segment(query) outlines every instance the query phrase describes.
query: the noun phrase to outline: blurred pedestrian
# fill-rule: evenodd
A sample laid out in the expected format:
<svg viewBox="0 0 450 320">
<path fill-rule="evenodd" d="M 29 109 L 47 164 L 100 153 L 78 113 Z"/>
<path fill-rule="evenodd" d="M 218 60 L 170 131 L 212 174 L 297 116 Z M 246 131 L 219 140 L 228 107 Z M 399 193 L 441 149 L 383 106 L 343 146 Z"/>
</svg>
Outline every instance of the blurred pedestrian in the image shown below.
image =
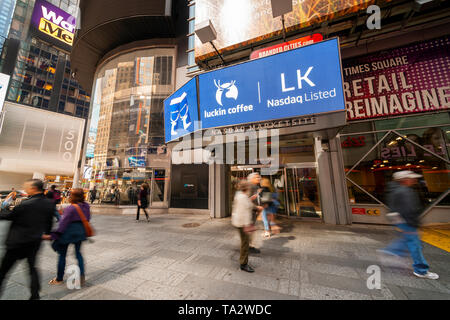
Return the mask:
<svg viewBox="0 0 450 320">
<path fill-rule="evenodd" d="M 56 189 L 56 185 L 52 185 L 48 190 L 46 194 L 46 197 L 55 203 L 55 207 L 54 216 L 58 223 L 61 218 L 60 212 L 58 210 L 58 206 L 61 202 L 61 193 L 60 191 Z"/>
<path fill-rule="evenodd" d="M 118 186 L 116 186 L 114 190 L 114 201 L 116 206 L 120 204 L 120 190 Z"/>
<path fill-rule="evenodd" d="M 61 191 L 56 189 L 56 185 L 52 185 L 46 194 L 47 198 L 52 199 L 57 205 L 61 203 Z"/>
<path fill-rule="evenodd" d="M 432 279 L 434 280 L 440 278 L 437 274 L 429 271 L 429 266 L 423 255 L 421 243 L 418 233 L 418 229 L 420 225 L 420 215 L 423 208 L 418 195 L 413 187 L 417 184 L 417 179 L 423 176 L 410 171 L 400 171 L 394 173 L 393 180 L 389 184 L 387 190 L 387 204 L 391 211 L 388 216 L 400 231 L 400 237 L 395 240 L 384 249 L 380 250 L 380 252 L 391 255 L 403 257 L 409 253 L 413 260 L 413 274 L 420 278 Z"/>
<path fill-rule="evenodd" d="M 249 193 L 250 199 L 255 205 L 252 211 L 253 224 L 256 224 L 257 216 L 262 213 L 263 209 L 261 205 L 261 198 L 260 194 L 262 190 L 260 183 L 262 178 L 258 172 L 253 172 L 247 177 L 247 181 L 250 184 L 249 189 Z M 249 252 L 259 254 L 261 251 L 250 244 Z M 252 237 L 250 237 L 250 242 L 252 242 Z"/>
<path fill-rule="evenodd" d="M 246 181 L 241 181 L 238 186 L 238 190 L 236 192 L 233 203 L 232 216 L 232 225 L 238 228 L 241 241 L 240 252 L 240 269 L 247 272 L 254 272 L 254 270 L 248 263 L 248 258 L 250 246 L 250 234 L 255 230 L 253 217 L 252 217 L 254 205 L 249 197 L 251 190 L 251 184 Z"/>
<path fill-rule="evenodd" d="M 15 190 L 15 188 L 12 188 L 10 193 L 9 193 L 5 199 L 1 204 L 0 210 L 1 209 L 5 209 L 10 207 L 15 201 L 17 197 L 17 193 Z"/>
<path fill-rule="evenodd" d="M 276 214 L 279 204 L 274 188 L 271 184 L 269 178 L 262 178 L 260 183 L 262 188 L 260 202 L 263 208 L 262 213 L 261 212 L 265 231 L 263 235 L 264 238 L 270 238 L 271 234 L 279 233 L 281 228 L 275 223 L 274 216 Z"/>
<path fill-rule="evenodd" d="M 58 254 L 57 277 L 49 281 L 49 284 L 54 285 L 62 284 L 65 271 L 67 250 L 70 244 L 74 244 L 75 250 L 75 254 L 80 270 L 80 281 L 81 285 L 84 285 L 85 279 L 84 259 L 81 253 L 81 243 L 87 239 L 85 228 L 83 224 L 83 220 L 90 221 L 91 216 L 89 204 L 85 202 L 84 191 L 80 187 L 72 190 L 69 200 L 71 205 L 65 208 L 64 212 L 56 230 L 50 234 L 52 236 L 43 237 L 47 240 L 54 240 L 52 247 Z"/>
<path fill-rule="evenodd" d="M 146 208 L 148 208 L 149 202 L 148 200 L 149 196 L 149 187 L 147 183 L 142 183 L 140 191 L 138 195 L 138 203 L 136 221 L 139 221 L 140 210 L 141 208 L 144 212 L 146 216 L 147 222 L 149 222 L 149 217 Z"/>
<path fill-rule="evenodd" d="M 53 221 L 53 214 L 55 210 L 55 204 L 44 196 L 43 182 L 37 178 L 24 182 L 24 189 L 29 197 L 24 200 L 11 211 L 3 210 L 0 214 L 0 219 L 3 219 L 12 221 L 5 243 L 6 247 L 6 252 L 2 260 L 0 268 L 0 290 L 4 279 L 8 272 L 13 266 L 17 260 L 27 259 L 31 280 L 30 287 L 31 295 L 30 300 L 39 299 L 40 284 L 38 271 L 35 266 L 36 258 L 42 240 L 43 234 L 50 234 Z"/>
<path fill-rule="evenodd" d="M 90 197 L 90 202 L 92 205 L 95 200 L 97 196 L 97 190 L 95 185 L 93 188 L 94 189 L 91 189 L 89 193 Z"/>
</svg>

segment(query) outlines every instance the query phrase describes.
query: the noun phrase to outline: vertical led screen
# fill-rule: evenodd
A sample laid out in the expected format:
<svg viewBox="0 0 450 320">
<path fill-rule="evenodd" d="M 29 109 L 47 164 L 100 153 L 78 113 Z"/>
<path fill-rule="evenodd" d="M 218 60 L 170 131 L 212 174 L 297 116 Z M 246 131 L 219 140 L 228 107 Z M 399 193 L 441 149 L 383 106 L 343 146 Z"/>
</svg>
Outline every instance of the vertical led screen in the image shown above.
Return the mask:
<svg viewBox="0 0 450 320">
<path fill-rule="evenodd" d="M 200 129 L 198 121 L 197 87 L 196 82 L 196 78 L 193 78 L 166 99 L 164 101 L 165 137 L 165 141 L 168 142 Z"/>
</svg>

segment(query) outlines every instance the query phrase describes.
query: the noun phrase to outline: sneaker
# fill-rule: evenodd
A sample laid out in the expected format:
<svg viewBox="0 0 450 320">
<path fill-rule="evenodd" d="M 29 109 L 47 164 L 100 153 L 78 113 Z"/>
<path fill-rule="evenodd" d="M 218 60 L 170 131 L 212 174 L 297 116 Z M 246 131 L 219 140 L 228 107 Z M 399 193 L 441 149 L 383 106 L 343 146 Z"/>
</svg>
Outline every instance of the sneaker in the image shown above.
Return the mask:
<svg viewBox="0 0 450 320">
<path fill-rule="evenodd" d="M 247 264 L 243 265 L 241 265 L 240 268 L 241 270 L 251 273 L 253 273 L 255 270 Z"/>
<path fill-rule="evenodd" d="M 423 274 L 419 274 L 415 272 L 413 272 L 414 275 L 420 278 L 431 279 L 431 280 L 435 280 L 439 279 L 439 275 L 435 273 L 431 272 L 428 271 L 427 273 L 422 275 Z"/>
<path fill-rule="evenodd" d="M 269 231 L 265 231 L 263 234 L 263 237 L 266 238 L 270 238 L 271 237 L 271 233 Z"/>
<path fill-rule="evenodd" d="M 249 250 L 250 253 L 253 253 L 258 254 L 262 252 L 258 249 L 254 247 L 250 247 Z"/>
</svg>

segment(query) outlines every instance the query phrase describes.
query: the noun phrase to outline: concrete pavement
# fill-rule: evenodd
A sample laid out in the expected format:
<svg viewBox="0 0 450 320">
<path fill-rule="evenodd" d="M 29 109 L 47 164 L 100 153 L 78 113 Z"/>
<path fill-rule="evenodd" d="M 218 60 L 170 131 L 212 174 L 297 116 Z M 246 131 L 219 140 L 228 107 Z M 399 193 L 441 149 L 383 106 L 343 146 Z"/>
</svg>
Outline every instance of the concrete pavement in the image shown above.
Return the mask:
<svg viewBox="0 0 450 320">
<path fill-rule="evenodd" d="M 57 257 L 47 241 L 39 253 L 39 266 L 42 286 L 41 299 L 260 299 L 264 300 L 285 299 L 450 299 L 450 253 L 424 243 L 424 254 L 434 272 L 441 276 L 437 281 L 414 278 L 409 261 L 404 268 L 393 260 L 380 259 L 375 250 L 385 246 L 395 236 L 391 227 L 358 225 L 348 226 L 332 226 L 314 222 L 304 222 L 282 219 L 283 232 L 269 239 L 262 239 L 262 222 L 258 224 L 259 229 L 253 236 L 254 245 L 262 250 L 261 254 L 250 256 L 250 263 L 257 271 L 251 275 L 238 269 L 239 245 L 239 234 L 230 224 L 230 219 L 212 220 L 207 216 L 200 215 L 159 214 L 151 216 L 151 222 L 135 222 L 133 215 L 94 215 L 92 221 L 97 233 L 92 243 L 86 241 L 82 250 L 86 261 L 86 286 L 79 290 L 70 290 L 65 286 L 48 286 L 48 281 L 55 276 Z M 4 285 L 2 299 L 27 299 L 29 295 L 27 284 L 29 280 L 25 260 L 10 272 L 8 281 Z M 378 265 L 381 269 L 381 289 L 368 289 L 366 282 L 369 276 L 366 269 L 372 265 Z M 1 256 L 4 251 L 3 244 L 8 222 L 0 221 Z M 76 263 L 72 247 L 68 254 L 67 265 Z"/>
</svg>

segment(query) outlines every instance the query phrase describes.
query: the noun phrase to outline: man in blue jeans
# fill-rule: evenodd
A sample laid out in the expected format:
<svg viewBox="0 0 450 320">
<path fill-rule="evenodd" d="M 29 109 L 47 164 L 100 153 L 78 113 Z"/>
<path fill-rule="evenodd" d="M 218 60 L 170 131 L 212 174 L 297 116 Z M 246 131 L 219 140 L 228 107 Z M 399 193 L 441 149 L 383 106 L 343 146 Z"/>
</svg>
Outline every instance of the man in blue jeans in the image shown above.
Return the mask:
<svg viewBox="0 0 450 320">
<path fill-rule="evenodd" d="M 416 180 L 422 176 L 411 171 L 400 171 L 394 173 L 393 178 L 395 180 L 389 183 L 387 191 L 387 204 L 392 212 L 398 213 L 396 225 L 399 230 L 400 228 L 401 236 L 390 244 L 384 249 L 379 251 L 388 254 L 403 257 L 408 255 L 408 250 L 413 260 L 413 273 L 416 277 L 436 280 L 439 278 L 438 274 L 429 272 L 429 266 L 423 255 L 421 243 L 418 233 L 418 228 L 420 225 L 420 214 L 422 211 L 422 206 L 418 195 L 413 187 L 418 181 Z"/>
</svg>

